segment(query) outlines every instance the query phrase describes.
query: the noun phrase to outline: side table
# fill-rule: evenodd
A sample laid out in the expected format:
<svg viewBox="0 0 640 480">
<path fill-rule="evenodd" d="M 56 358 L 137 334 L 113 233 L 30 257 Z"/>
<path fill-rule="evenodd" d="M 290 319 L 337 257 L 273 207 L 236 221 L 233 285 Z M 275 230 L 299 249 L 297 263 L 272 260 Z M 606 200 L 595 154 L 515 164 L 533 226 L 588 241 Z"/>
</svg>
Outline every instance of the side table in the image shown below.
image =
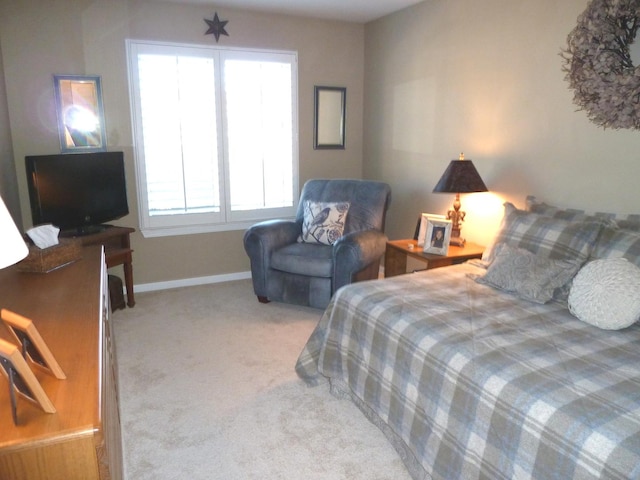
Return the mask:
<svg viewBox="0 0 640 480">
<path fill-rule="evenodd" d="M 408 258 L 413 258 L 424 264 L 425 270 L 462 263 L 468 260 L 481 258 L 485 247 L 472 243 L 468 242 L 462 247 L 450 245 L 446 256 L 427 253 L 422 252 L 422 247 L 418 247 L 416 241 L 412 239 L 403 239 L 401 240 L 388 241 L 386 245 L 384 265 L 384 273 L 386 278 L 407 273 L 406 271 Z"/>
<path fill-rule="evenodd" d="M 86 235 L 74 236 L 81 242 L 83 246 L 99 244 L 104 245 L 105 251 L 105 262 L 108 268 L 123 264 L 127 297 L 127 305 L 132 308 L 135 304 L 133 284 L 132 255 L 133 251 L 130 245 L 130 234 L 135 232 L 135 228 L 104 225 L 105 228 L 98 232 Z"/>
</svg>

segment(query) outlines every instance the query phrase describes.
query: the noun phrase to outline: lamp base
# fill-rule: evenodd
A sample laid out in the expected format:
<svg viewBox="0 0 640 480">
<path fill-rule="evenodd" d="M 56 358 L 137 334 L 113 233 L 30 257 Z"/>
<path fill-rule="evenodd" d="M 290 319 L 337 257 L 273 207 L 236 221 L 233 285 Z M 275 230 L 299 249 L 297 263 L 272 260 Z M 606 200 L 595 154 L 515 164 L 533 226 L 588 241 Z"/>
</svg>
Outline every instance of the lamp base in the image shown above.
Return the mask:
<svg viewBox="0 0 640 480">
<path fill-rule="evenodd" d="M 464 238 L 458 237 L 451 237 L 450 240 L 450 245 L 458 246 L 460 247 L 464 247 L 466 241 Z"/>
</svg>

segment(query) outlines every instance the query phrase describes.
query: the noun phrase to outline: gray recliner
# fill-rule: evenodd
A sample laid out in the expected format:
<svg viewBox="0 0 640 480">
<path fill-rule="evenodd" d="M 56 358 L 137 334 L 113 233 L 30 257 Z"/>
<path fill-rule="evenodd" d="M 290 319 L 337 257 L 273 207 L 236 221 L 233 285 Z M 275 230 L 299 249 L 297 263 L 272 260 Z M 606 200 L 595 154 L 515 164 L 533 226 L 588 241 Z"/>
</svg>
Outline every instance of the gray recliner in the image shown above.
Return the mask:
<svg viewBox="0 0 640 480">
<path fill-rule="evenodd" d="M 334 180 L 318 179 L 308 181 L 303 187 L 295 220 L 271 220 L 258 223 L 247 230 L 244 236 L 244 247 L 250 259 L 254 292 L 260 302 L 276 301 L 320 308 L 325 308 L 336 290 L 345 285 L 357 281 L 378 278 L 380 258 L 384 255 L 387 238 L 384 231 L 386 213 L 391 200 L 391 190 L 389 184 L 374 181 L 343 179 Z M 300 242 L 306 201 L 331 203 L 348 201 L 349 207 L 344 224 L 343 235 L 331 245 Z"/>
</svg>

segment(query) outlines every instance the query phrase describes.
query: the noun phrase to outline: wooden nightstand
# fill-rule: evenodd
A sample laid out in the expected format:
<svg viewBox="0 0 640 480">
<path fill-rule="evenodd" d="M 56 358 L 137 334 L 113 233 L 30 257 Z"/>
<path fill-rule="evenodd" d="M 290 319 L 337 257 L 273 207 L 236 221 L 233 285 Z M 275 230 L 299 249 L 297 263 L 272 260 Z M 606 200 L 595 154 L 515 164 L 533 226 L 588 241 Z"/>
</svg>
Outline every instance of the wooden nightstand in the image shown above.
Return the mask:
<svg viewBox="0 0 640 480">
<path fill-rule="evenodd" d="M 450 245 L 447 256 L 423 253 L 422 248 L 417 246 L 417 241 L 410 239 L 399 240 L 389 241 L 386 244 L 384 273 L 385 271 L 385 278 L 407 273 L 407 258 L 413 258 L 423 264 L 425 270 L 462 263 L 468 260 L 481 258 L 485 247 L 473 243 L 467 242 L 464 247 Z"/>
</svg>

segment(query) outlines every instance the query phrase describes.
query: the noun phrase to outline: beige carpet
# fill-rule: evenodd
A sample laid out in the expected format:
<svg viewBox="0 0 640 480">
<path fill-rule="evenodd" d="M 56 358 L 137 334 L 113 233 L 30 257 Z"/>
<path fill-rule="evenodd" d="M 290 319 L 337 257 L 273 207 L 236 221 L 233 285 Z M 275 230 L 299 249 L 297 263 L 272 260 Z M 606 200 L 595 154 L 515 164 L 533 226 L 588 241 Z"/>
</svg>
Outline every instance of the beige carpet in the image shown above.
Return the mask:
<svg viewBox="0 0 640 480">
<path fill-rule="evenodd" d="M 290 479 L 409 480 L 409 476 L 395 451 L 376 427 L 371 424 L 351 402 L 332 397 L 326 385 L 310 388 L 297 378 L 293 366 L 322 311 L 276 303 L 258 304 L 248 280 L 139 294 L 135 308 L 117 311 L 113 314 L 120 379 L 120 396 L 126 480 L 217 479 Z"/>
</svg>

